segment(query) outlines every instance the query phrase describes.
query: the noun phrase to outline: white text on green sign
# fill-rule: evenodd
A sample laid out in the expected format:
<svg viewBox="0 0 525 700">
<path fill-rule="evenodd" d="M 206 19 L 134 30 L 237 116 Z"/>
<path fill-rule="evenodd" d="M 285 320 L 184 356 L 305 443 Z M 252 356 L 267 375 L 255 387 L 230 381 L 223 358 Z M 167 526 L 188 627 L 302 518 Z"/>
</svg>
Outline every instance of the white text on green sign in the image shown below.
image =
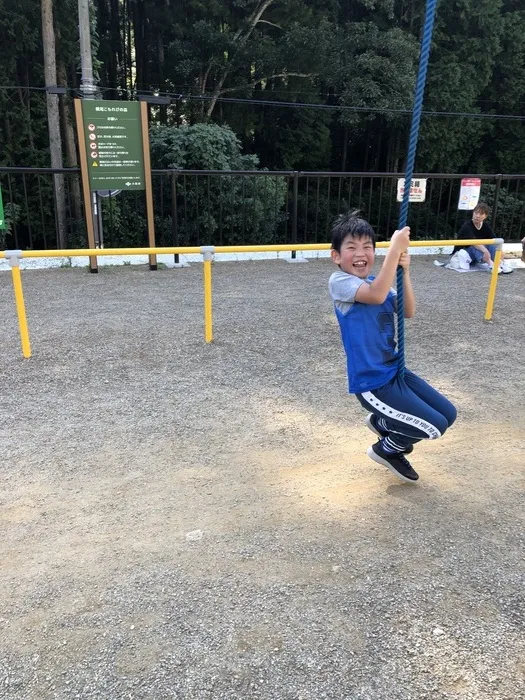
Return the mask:
<svg viewBox="0 0 525 700">
<path fill-rule="evenodd" d="M 136 102 L 106 101 L 97 100 L 83 100 L 82 107 L 90 186 L 92 190 L 114 189 L 133 190 L 145 188 L 141 121 L 140 120 L 140 105 Z"/>
</svg>

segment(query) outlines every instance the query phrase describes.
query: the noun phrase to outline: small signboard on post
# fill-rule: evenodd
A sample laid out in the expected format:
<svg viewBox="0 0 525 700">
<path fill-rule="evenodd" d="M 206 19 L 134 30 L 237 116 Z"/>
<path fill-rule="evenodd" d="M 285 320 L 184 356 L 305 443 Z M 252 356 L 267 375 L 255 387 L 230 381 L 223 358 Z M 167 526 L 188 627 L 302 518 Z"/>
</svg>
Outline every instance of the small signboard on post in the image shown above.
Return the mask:
<svg viewBox="0 0 525 700">
<path fill-rule="evenodd" d="M 426 190 L 427 179 L 416 178 L 418 179 L 412 179 L 411 182 L 409 197 L 409 202 L 425 202 Z M 397 201 L 401 202 L 403 201 L 405 178 L 399 178 L 397 184 Z"/>
<path fill-rule="evenodd" d="M 79 147 L 83 194 L 89 248 L 95 248 L 94 223 L 91 192 L 124 190 L 145 190 L 148 237 L 149 247 L 156 248 L 155 237 L 148 125 L 147 102 L 129 102 L 125 101 L 80 99 L 74 101 Z M 157 269 L 156 253 L 149 256 L 150 269 Z M 96 256 L 91 256 L 90 267 L 92 272 L 98 271 Z"/>
<path fill-rule="evenodd" d="M 128 102 L 109 100 L 82 100 L 82 111 L 90 187 L 91 190 L 145 190 L 143 147 L 140 108 L 139 102 Z"/>
<path fill-rule="evenodd" d="M 474 210 L 479 201 L 481 184 L 481 179 L 477 178 L 463 178 L 461 181 L 461 185 L 458 206 L 458 210 Z"/>
<path fill-rule="evenodd" d="M 5 221 L 3 203 L 2 195 L 1 186 L 0 189 L 0 230 L 4 230 L 6 229 L 6 225 Z"/>
</svg>

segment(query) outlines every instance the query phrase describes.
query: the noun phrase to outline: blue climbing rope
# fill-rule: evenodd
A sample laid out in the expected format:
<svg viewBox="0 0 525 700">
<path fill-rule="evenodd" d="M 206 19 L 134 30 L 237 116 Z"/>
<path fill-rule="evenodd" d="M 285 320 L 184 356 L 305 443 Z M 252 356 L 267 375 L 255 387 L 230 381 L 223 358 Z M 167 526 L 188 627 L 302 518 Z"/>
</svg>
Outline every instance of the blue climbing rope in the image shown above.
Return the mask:
<svg viewBox="0 0 525 700">
<path fill-rule="evenodd" d="M 422 111 L 423 98 L 425 86 L 429 55 L 430 51 L 437 0 L 428 0 L 426 4 L 425 20 L 422 37 L 419 67 L 416 85 L 406 165 L 404 192 L 400 210 L 398 230 L 407 225 L 410 188 L 414 169 L 418 137 Z M 404 377 L 405 362 L 404 307 L 403 271 L 400 265 L 397 270 L 397 289 L 398 321 L 397 330 L 398 352 L 398 373 L 400 377 Z"/>
</svg>

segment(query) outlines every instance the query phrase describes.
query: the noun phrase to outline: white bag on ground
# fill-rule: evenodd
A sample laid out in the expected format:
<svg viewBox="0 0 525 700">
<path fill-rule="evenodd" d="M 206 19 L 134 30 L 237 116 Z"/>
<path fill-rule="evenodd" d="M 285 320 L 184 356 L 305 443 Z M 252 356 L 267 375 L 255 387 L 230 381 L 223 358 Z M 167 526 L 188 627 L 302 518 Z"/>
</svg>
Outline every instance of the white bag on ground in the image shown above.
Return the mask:
<svg viewBox="0 0 525 700">
<path fill-rule="evenodd" d="M 451 256 L 449 263 L 445 266 L 450 269 L 457 270 L 462 270 L 467 271 L 470 269 L 470 265 L 472 261 L 469 255 L 466 250 L 462 249 Z"/>
</svg>

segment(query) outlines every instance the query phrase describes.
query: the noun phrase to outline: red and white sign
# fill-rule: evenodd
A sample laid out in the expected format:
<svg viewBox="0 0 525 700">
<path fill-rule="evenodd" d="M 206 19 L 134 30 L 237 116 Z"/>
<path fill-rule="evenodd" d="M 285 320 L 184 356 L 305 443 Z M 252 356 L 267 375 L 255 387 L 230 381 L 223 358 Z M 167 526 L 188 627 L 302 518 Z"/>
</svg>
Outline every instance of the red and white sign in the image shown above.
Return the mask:
<svg viewBox="0 0 525 700">
<path fill-rule="evenodd" d="M 411 180 L 411 184 L 409 196 L 409 202 L 424 202 L 426 195 L 426 187 L 427 179 L 416 178 Z M 397 201 L 402 203 L 404 192 L 404 178 L 399 178 L 397 185 Z"/>
<path fill-rule="evenodd" d="M 463 178 L 461 181 L 461 186 L 458 207 L 459 210 L 473 210 L 477 205 L 480 197 L 481 179 L 477 178 Z"/>
</svg>

